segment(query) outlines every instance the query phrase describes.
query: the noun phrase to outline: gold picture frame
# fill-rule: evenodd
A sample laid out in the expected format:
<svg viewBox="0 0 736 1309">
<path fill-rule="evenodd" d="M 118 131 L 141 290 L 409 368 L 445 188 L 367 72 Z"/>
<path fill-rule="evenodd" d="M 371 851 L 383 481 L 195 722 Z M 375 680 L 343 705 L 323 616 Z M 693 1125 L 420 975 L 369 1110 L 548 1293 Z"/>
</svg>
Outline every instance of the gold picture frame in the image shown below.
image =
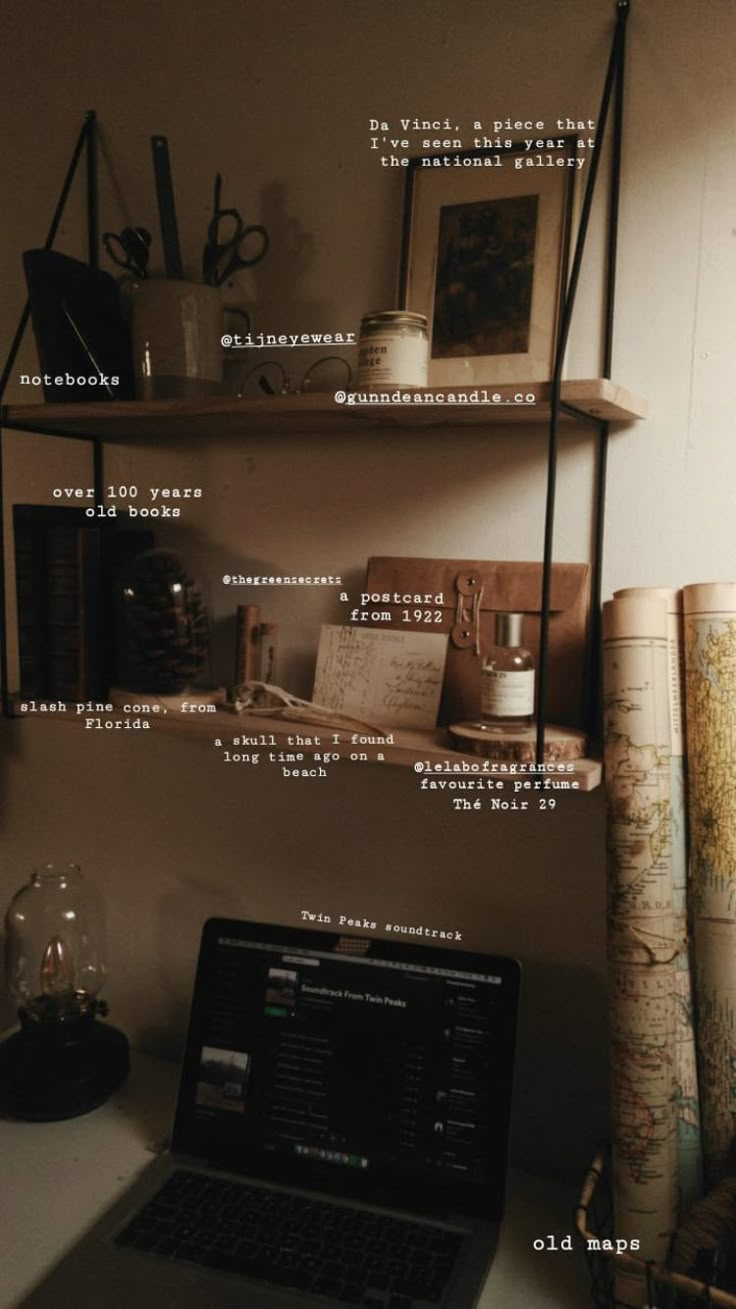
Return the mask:
<svg viewBox="0 0 736 1309">
<path fill-rule="evenodd" d="M 530 150 L 521 143 L 497 151 L 475 150 L 449 156 L 426 156 L 414 158 L 408 166 L 399 283 L 399 306 L 427 316 L 430 335 L 429 386 L 436 387 L 483 383 L 548 382 L 552 375 L 558 335 L 563 287 L 567 280 L 571 222 L 576 177 L 585 159 L 576 155 L 576 137 L 564 137 L 547 150 Z"/>
</svg>

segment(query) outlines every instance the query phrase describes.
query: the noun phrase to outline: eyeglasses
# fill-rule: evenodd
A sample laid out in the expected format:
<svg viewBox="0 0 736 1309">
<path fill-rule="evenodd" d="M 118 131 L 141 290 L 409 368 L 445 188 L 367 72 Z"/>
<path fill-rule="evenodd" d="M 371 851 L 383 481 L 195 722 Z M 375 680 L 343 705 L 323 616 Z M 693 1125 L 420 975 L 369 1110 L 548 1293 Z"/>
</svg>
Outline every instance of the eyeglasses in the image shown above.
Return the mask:
<svg viewBox="0 0 736 1309">
<path fill-rule="evenodd" d="M 256 394 L 258 388 L 267 395 L 288 395 L 304 393 L 311 391 L 327 391 L 349 386 L 352 376 L 352 370 L 346 359 L 338 355 L 329 355 L 315 361 L 305 372 L 300 381 L 295 382 L 288 374 L 280 362 L 276 360 L 267 360 L 256 364 L 248 370 L 239 386 L 237 397 L 241 398 Z M 336 374 L 346 370 L 347 376 Z"/>
</svg>

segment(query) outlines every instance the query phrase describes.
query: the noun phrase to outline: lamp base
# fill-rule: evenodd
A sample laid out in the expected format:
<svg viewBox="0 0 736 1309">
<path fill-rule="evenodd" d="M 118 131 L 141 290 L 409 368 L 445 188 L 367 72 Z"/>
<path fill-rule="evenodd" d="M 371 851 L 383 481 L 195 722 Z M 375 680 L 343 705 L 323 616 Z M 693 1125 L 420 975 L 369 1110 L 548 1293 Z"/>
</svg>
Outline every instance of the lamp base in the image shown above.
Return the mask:
<svg viewBox="0 0 736 1309">
<path fill-rule="evenodd" d="M 21 1030 L 0 1044 L 0 1100 L 7 1112 L 18 1118 L 37 1121 L 59 1120 L 79 1116 L 101 1105 L 126 1078 L 129 1071 L 129 1045 L 124 1033 L 87 1013 L 71 1021 L 55 1023 L 24 1021 Z"/>
</svg>

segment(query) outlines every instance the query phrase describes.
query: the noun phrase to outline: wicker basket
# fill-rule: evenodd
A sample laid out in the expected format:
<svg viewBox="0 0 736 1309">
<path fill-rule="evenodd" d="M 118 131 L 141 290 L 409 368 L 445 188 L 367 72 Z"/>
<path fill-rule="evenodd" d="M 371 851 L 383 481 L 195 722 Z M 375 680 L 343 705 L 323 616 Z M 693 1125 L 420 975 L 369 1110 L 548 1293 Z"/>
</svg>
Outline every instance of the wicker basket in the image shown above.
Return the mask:
<svg viewBox="0 0 736 1309">
<path fill-rule="evenodd" d="M 692 1306 L 707 1305 L 717 1306 L 721 1309 L 736 1309 L 736 1295 L 653 1262 L 648 1262 L 632 1254 L 591 1249 L 590 1242 L 613 1238 L 613 1211 L 610 1181 L 610 1153 L 607 1147 L 601 1147 L 586 1175 L 576 1212 L 576 1228 L 585 1243 L 591 1279 L 591 1297 L 596 1309 L 630 1309 L 629 1305 L 615 1298 L 615 1274 L 617 1269 L 638 1275 L 647 1289 L 647 1303 L 656 1309 L 688 1309 Z"/>
</svg>

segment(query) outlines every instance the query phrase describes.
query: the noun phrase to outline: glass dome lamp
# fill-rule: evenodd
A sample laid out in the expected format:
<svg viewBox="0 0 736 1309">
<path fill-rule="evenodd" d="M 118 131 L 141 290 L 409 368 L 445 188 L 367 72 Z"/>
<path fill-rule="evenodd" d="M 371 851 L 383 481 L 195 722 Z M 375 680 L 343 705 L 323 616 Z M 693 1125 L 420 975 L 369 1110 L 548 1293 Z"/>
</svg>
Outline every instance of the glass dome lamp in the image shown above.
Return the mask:
<svg viewBox="0 0 736 1309">
<path fill-rule="evenodd" d="M 97 1007 L 96 997 L 105 980 L 104 927 L 101 906 L 75 865 L 47 865 L 33 871 L 30 882 L 16 893 L 7 911 L 6 980 L 8 990 L 29 1021 L 69 1020 Z"/>
<path fill-rule="evenodd" d="M 23 1118 L 52 1119 L 74 1116 L 100 1105 L 127 1075 L 129 1063 L 128 1042 L 120 1031 L 96 1019 L 107 1012 L 107 1005 L 97 997 L 106 977 L 103 911 L 99 899 L 76 865 L 47 865 L 34 870 L 29 883 L 16 892 L 6 914 L 5 964 L 7 988 L 17 1004 L 21 1030 L 0 1046 L 0 1094 L 12 1112 Z"/>
</svg>

